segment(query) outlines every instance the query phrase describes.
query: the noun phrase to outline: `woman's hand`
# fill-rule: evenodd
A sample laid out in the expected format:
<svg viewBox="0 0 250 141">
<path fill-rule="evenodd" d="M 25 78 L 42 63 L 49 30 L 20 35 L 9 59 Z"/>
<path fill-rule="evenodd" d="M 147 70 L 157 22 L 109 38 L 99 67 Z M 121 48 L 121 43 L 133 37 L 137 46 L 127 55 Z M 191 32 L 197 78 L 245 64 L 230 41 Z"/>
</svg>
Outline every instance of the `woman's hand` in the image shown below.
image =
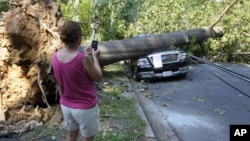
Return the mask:
<svg viewBox="0 0 250 141">
<path fill-rule="evenodd" d="M 85 53 L 89 55 L 93 54 L 92 53 L 92 49 L 91 44 L 89 47 L 85 48 Z"/>
<path fill-rule="evenodd" d="M 98 58 L 100 56 L 100 52 L 99 48 L 95 51 L 91 46 L 91 44 L 89 47 L 85 48 L 85 53 L 91 56 L 94 56 Z"/>
<path fill-rule="evenodd" d="M 100 56 L 100 52 L 99 48 L 95 51 L 92 47 L 92 56 L 94 56 L 98 58 Z"/>
</svg>

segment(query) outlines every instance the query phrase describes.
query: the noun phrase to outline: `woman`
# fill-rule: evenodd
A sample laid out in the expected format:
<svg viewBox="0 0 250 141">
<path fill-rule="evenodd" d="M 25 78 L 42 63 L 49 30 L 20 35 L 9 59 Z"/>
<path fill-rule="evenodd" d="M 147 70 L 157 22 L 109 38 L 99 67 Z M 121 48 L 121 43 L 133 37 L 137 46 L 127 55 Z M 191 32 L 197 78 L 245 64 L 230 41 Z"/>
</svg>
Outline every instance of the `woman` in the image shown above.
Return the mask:
<svg viewBox="0 0 250 141">
<path fill-rule="evenodd" d="M 66 140 L 69 141 L 75 141 L 77 138 L 79 132 L 80 132 L 82 141 L 93 141 L 95 135 L 100 132 L 101 128 L 99 117 L 99 111 L 97 103 L 98 99 L 94 83 L 102 80 L 102 71 L 98 59 L 100 55 L 100 51 L 92 49 L 90 47 L 85 50 L 89 53 L 79 52 L 78 49 L 82 40 L 82 34 L 80 25 L 76 22 L 71 21 L 67 21 L 60 27 L 60 38 L 63 44 L 63 48 L 53 54 L 52 60 L 52 64 L 55 78 L 60 89 L 60 103 L 66 126 L 67 126 L 68 132 Z"/>
</svg>

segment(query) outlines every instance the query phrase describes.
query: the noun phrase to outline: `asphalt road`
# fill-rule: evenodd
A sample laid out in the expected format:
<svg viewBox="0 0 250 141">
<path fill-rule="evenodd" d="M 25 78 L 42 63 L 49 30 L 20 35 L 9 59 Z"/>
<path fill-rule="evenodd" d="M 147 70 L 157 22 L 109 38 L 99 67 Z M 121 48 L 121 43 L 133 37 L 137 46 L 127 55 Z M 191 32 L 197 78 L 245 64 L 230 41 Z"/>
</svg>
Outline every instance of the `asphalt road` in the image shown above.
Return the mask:
<svg viewBox="0 0 250 141">
<path fill-rule="evenodd" d="M 156 108 L 154 110 L 159 112 L 162 117 L 155 117 L 154 120 L 150 120 L 151 125 L 156 125 L 151 122 L 158 122 L 158 119 L 163 119 L 167 126 L 171 127 L 172 130 L 179 139 L 181 141 L 229 141 L 229 126 L 232 124 L 250 124 L 250 83 L 236 78 L 208 65 L 203 64 L 203 65 L 190 65 L 190 71 L 186 77 L 181 79 L 169 79 L 154 81 L 147 83 L 148 89 L 144 93 L 144 97 L 148 93 Z M 250 77 L 250 66 L 239 65 L 235 64 L 219 64 L 222 66 L 239 73 Z M 153 126 L 153 129 L 156 133 L 161 131 L 161 127 Z M 237 90 L 224 82 L 226 81 L 240 90 Z M 149 113 L 145 116 L 149 117 L 156 116 Z M 215 76 L 220 76 L 224 81 L 223 81 Z M 143 104 L 147 106 L 147 103 Z M 138 85 L 138 83 L 133 85 Z"/>
</svg>

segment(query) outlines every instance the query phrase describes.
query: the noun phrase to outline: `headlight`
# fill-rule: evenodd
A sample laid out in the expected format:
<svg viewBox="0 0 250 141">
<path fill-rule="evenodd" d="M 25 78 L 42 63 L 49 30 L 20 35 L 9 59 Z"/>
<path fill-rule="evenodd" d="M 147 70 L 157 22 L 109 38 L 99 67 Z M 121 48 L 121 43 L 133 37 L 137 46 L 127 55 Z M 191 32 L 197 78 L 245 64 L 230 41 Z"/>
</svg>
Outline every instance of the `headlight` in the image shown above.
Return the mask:
<svg viewBox="0 0 250 141">
<path fill-rule="evenodd" d="M 186 53 L 180 53 L 180 55 L 179 59 L 181 60 L 186 59 Z"/>
<path fill-rule="evenodd" d="M 138 65 L 146 65 L 150 64 L 147 58 L 142 58 L 138 60 Z"/>
</svg>

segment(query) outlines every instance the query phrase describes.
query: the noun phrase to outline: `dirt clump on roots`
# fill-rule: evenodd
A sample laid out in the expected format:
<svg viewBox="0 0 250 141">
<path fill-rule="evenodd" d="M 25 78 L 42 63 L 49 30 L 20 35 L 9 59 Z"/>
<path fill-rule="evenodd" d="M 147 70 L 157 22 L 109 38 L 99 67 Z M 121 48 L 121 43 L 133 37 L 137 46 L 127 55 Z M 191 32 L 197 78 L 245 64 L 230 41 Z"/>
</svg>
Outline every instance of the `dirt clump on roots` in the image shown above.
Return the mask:
<svg viewBox="0 0 250 141">
<path fill-rule="evenodd" d="M 60 42 L 58 34 L 58 27 L 62 24 L 63 20 L 61 16 L 59 5 L 53 0 L 48 0 L 42 3 L 38 1 L 26 0 L 21 0 L 11 4 L 12 9 L 7 12 L 3 12 L 0 21 L 0 50 L 1 54 L 0 59 L 0 122 L 0 137 L 14 136 L 26 131 L 32 127 L 52 122 L 51 120 L 58 120 L 57 124 L 61 125 L 62 118 L 57 111 L 59 111 L 58 100 L 58 91 L 50 71 L 50 60 L 51 56 L 60 46 Z"/>
</svg>

